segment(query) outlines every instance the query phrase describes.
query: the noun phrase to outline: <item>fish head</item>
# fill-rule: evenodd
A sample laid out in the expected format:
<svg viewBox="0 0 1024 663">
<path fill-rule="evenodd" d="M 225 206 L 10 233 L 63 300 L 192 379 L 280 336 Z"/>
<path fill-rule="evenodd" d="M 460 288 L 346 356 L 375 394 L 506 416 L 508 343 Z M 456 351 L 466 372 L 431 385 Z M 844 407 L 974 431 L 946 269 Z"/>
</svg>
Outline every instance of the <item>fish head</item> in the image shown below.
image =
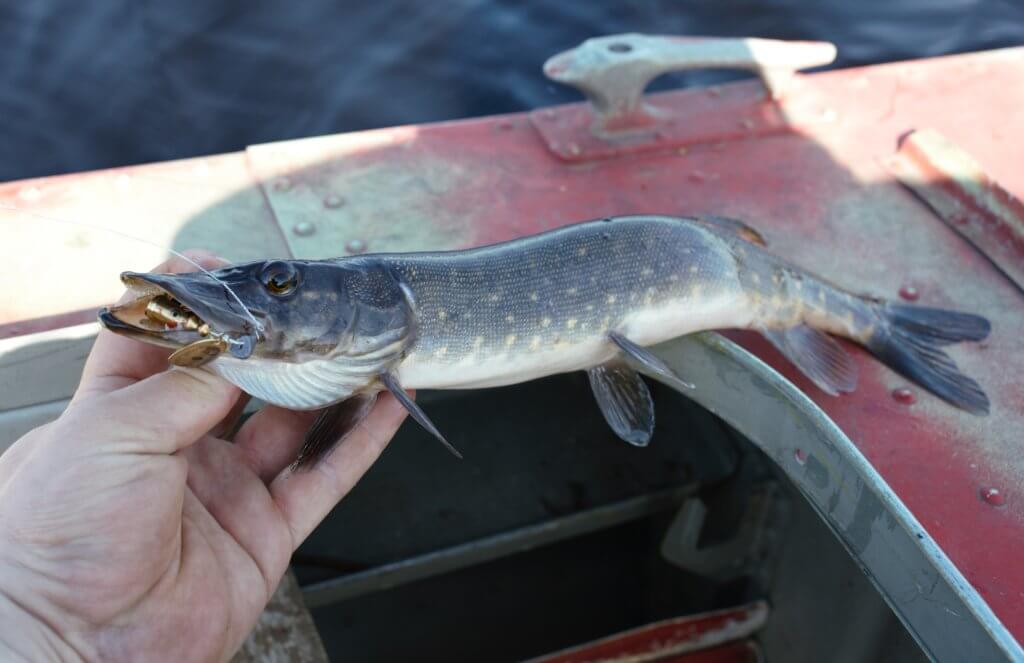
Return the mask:
<svg viewBox="0 0 1024 663">
<path fill-rule="evenodd" d="M 366 355 L 384 355 L 381 348 L 389 348 L 409 337 L 411 310 L 404 289 L 386 265 L 367 256 L 329 261 L 271 260 L 232 265 L 214 271 L 171 274 L 126 272 L 120 277 L 129 290 L 129 301 L 101 311 L 99 320 L 109 331 L 177 350 L 171 357 L 171 363 L 198 367 L 220 357 L 254 364 L 279 363 L 300 364 L 326 359 L 334 361 L 364 359 Z"/>
</svg>

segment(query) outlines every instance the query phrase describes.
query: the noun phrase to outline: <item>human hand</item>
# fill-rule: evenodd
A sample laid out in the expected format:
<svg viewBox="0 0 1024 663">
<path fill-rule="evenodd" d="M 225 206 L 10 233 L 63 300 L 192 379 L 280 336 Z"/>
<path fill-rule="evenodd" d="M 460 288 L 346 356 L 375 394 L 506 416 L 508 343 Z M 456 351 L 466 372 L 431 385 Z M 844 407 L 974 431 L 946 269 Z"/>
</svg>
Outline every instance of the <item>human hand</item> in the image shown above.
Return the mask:
<svg viewBox="0 0 1024 663">
<path fill-rule="evenodd" d="M 0 458 L 0 657 L 33 660 L 223 660 L 231 656 L 251 630 L 286 569 L 292 552 L 376 460 L 406 415 L 391 395 L 383 394 L 369 416 L 336 449 L 311 470 L 293 473 L 288 469 L 315 414 L 266 407 L 243 424 L 232 444 L 221 437 L 232 429 L 246 401 L 237 389 L 218 377 L 199 369 L 166 369 L 169 351 L 104 332 L 99 334 L 71 404 L 59 419 L 27 434 Z M 159 266 L 157 271 L 190 271 L 188 263 L 178 258 Z M 207 267 L 220 265 L 209 253 L 191 255 Z"/>
</svg>

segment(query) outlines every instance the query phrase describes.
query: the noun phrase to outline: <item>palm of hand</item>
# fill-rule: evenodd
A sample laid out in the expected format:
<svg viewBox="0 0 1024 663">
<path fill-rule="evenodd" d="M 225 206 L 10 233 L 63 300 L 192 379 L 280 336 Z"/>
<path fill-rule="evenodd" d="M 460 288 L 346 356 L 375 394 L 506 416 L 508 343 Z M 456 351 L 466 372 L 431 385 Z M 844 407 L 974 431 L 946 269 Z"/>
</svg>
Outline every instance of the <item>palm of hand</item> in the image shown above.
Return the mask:
<svg viewBox="0 0 1024 663">
<path fill-rule="evenodd" d="M 20 498 L 5 506 L 7 529 L 33 558 L 19 561 L 49 588 L 48 601 L 81 621 L 77 628 L 84 629 L 90 624 L 118 624 L 119 637 L 93 643 L 102 658 L 146 658 L 144 652 L 186 661 L 197 651 L 217 652 L 220 659 L 230 654 L 245 636 L 285 570 L 292 548 L 292 535 L 267 486 L 246 462 L 240 449 L 223 440 L 206 435 L 181 455 L 148 454 L 140 458 L 126 458 L 120 453 L 88 449 L 57 462 L 33 462 L 13 477 L 5 492 Z M 44 439 L 35 439 L 35 455 L 57 455 L 75 419 L 54 423 Z"/>
<path fill-rule="evenodd" d="M 241 644 L 285 571 L 292 551 L 377 458 L 403 418 L 402 407 L 385 397 L 361 426 L 312 472 L 291 473 L 287 468 L 313 415 L 266 407 L 241 427 L 233 443 L 216 436 L 231 427 L 244 402 L 234 388 L 206 373 L 176 370 L 153 374 L 165 364 L 167 352 L 101 333 L 73 403 L 59 420 L 29 434 L 0 459 L 0 565 L 16 569 L 12 581 L 0 585 L 12 600 L 83 657 L 110 660 L 225 660 Z"/>
</svg>

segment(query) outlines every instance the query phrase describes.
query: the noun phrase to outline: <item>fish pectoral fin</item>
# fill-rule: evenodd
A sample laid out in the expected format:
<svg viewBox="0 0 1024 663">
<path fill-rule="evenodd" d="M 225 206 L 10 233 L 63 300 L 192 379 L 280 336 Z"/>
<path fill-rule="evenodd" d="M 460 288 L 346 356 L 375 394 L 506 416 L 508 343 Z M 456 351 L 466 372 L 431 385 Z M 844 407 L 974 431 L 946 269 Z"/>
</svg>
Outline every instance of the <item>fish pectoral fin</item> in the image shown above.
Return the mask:
<svg viewBox="0 0 1024 663">
<path fill-rule="evenodd" d="M 696 218 L 699 222 L 716 227 L 733 234 L 746 241 L 762 246 L 766 247 L 767 243 L 760 232 L 743 222 L 734 218 L 714 215 L 701 215 Z"/>
<path fill-rule="evenodd" d="M 694 385 L 680 378 L 662 360 L 645 348 L 633 342 L 616 332 L 610 332 L 608 337 L 625 355 L 628 359 L 635 363 L 640 370 L 649 374 L 653 377 L 660 379 L 678 390 L 686 390 L 695 389 Z"/>
<path fill-rule="evenodd" d="M 439 440 L 451 453 L 459 459 L 463 458 L 462 454 L 444 437 L 433 423 L 422 410 L 400 385 L 396 377 L 390 373 L 383 373 L 380 377 L 381 381 L 388 390 L 403 406 L 417 423 Z"/>
<path fill-rule="evenodd" d="M 648 445 L 653 431 L 655 419 L 654 406 L 649 390 L 642 378 L 636 371 L 620 362 L 611 362 L 589 369 L 587 373 L 595 398 L 605 419 L 616 435 L 626 442 L 634 446 L 643 447 Z"/>
<path fill-rule="evenodd" d="M 808 378 L 823 391 L 833 396 L 854 391 L 857 385 L 858 373 L 857 367 L 852 358 L 837 340 L 825 333 L 803 324 L 780 330 L 766 329 L 760 331 L 776 348 Z"/>
<path fill-rule="evenodd" d="M 367 415 L 377 399 L 377 392 L 356 394 L 339 403 L 322 409 L 306 434 L 301 448 L 292 467 L 297 470 L 310 468 L 323 458 L 336 446 L 344 440 Z"/>
</svg>

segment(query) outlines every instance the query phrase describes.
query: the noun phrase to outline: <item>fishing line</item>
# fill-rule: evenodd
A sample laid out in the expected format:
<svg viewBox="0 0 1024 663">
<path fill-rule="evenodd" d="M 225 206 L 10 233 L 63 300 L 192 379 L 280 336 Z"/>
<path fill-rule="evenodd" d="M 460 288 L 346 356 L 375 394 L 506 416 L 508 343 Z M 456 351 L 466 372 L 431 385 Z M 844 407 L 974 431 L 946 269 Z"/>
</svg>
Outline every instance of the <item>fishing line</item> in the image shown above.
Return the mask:
<svg viewBox="0 0 1024 663">
<path fill-rule="evenodd" d="M 262 334 L 264 330 L 263 326 L 255 317 L 230 286 L 200 264 L 186 255 L 172 248 L 165 247 L 157 243 L 110 228 L 81 221 L 72 221 L 35 212 L 6 204 L 0 202 L 0 208 L 53 222 L 74 226 L 84 227 L 105 232 L 155 247 L 161 250 L 165 250 L 195 266 L 225 289 L 239 305 L 253 324 L 258 332 Z M 225 337 L 226 341 L 233 345 L 242 346 L 246 343 L 238 339 Z"/>
</svg>

